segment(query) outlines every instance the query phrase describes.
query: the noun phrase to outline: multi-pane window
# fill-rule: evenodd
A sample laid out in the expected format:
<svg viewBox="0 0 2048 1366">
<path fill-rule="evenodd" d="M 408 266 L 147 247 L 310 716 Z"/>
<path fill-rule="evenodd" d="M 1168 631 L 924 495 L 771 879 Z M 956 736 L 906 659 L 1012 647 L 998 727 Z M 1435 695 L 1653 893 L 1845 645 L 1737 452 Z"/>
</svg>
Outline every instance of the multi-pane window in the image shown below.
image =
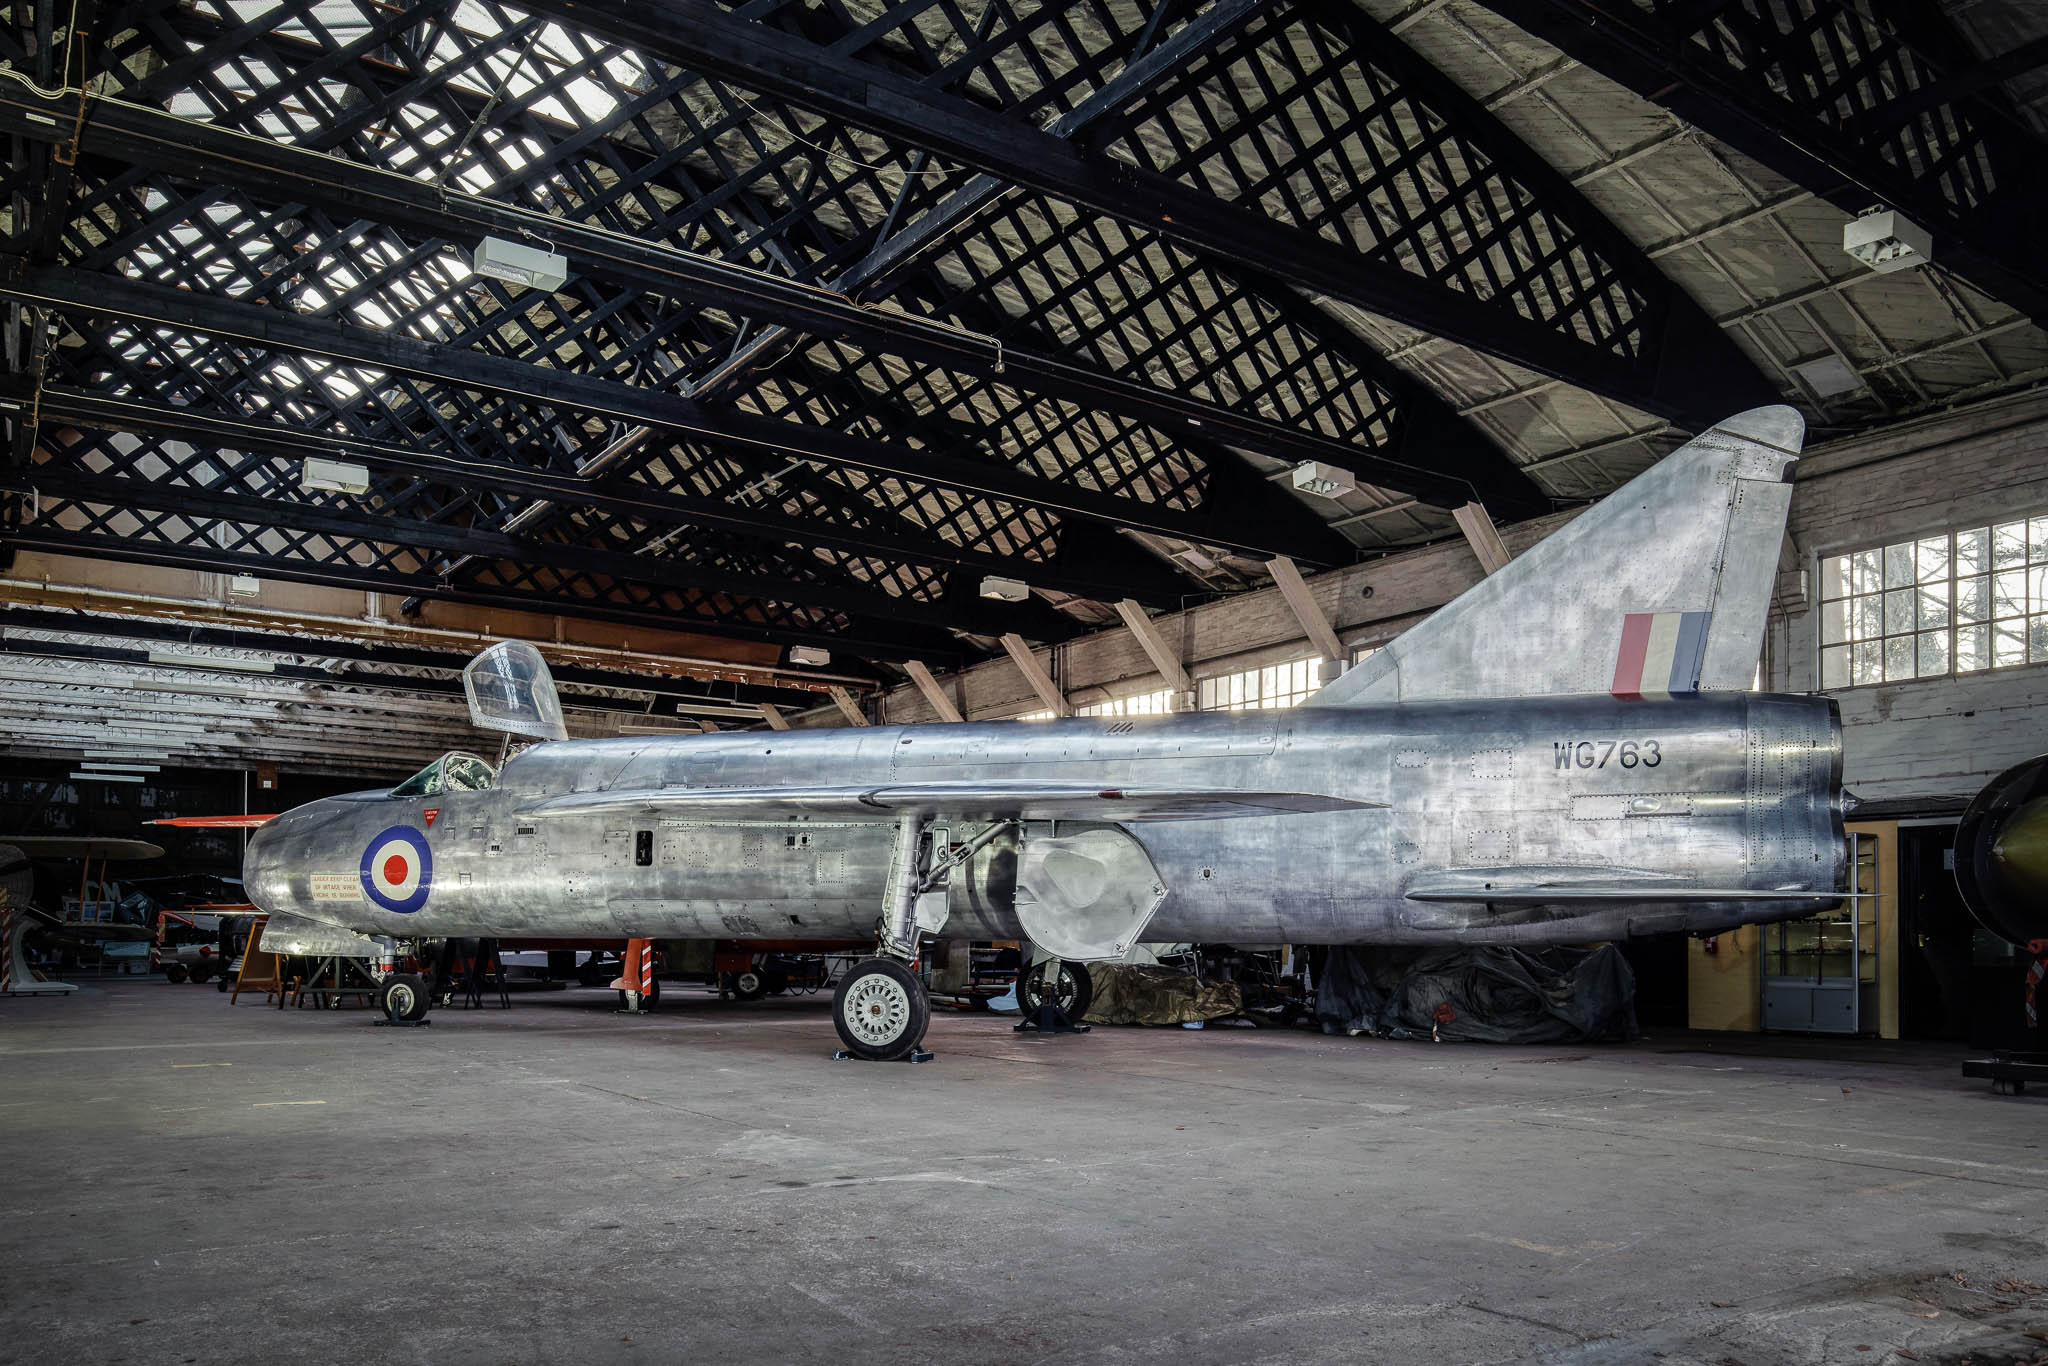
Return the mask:
<svg viewBox="0 0 2048 1366">
<path fill-rule="evenodd" d="M 2048 516 L 1929 536 L 1821 560 L 1821 685 L 1824 689 L 1969 672 L 2048 660 Z"/>
<path fill-rule="evenodd" d="M 1290 707 L 1303 701 L 1321 687 L 1322 660 L 1317 656 L 1284 663 L 1200 680 L 1197 689 L 1197 710 L 1235 710 Z"/>
<path fill-rule="evenodd" d="M 1089 704 L 1074 709 L 1075 716 L 1130 716 L 1167 714 L 1172 711 L 1172 693 L 1169 688 L 1156 691 Z"/>
<path fill-rule="evenodd" d="M 1020 721 L 1040 721 L 1056 719 L 1056 714 L 1048 709 L 1021 715 L 1010 719 Z"/>
</svg>

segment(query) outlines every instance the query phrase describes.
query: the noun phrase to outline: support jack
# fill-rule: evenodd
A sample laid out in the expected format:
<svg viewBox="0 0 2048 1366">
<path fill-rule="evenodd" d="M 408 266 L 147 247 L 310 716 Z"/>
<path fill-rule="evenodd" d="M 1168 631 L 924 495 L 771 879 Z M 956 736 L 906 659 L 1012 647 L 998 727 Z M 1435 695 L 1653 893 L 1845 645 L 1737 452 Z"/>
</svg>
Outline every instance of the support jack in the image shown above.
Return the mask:
<svg viewBox="0 0 2048 1366">
<path fill-rule="evenodd" d="M 1022 1033 L 1029 1031 L 1048 1036 L 1063 1034 L 1085 1034 L 1091 1032 L 1091 1025 L 1073 1021 L 1057 1005 L 1048 993 L 1041 998 L 1039 1007 L 1013 1026 L 1013 1032 Z"/>
<path fill-rule="evenodd" d="M 917 1046 L 906 1054 L 892 1061 L 912 1063 L 922 1063 L 932 1061 L 936 1054 Z M 848 1050 L 843 1049 L 833 1052 L 832 1059 L 836 1061 L 868 1061 L 876 1059 L 868 1059 Z"/>
</svg>

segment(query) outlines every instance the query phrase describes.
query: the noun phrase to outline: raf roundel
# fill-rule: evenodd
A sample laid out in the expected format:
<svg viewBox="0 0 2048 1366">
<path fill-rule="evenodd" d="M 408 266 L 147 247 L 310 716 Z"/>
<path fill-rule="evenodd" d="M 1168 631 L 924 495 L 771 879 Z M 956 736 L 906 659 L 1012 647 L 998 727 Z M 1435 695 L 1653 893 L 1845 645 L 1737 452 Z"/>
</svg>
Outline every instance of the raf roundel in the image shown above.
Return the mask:
<svg viewBox="0 0 2048 1366">
<path fill-rule="evenodd" d="M 399 825 L 385 829 L 370 841 L 364 852 L 359 871 L 362 889 L 372 903 L 391 912 L 410 913 L 420 910 L 427 902 L 432 880 L 432 856 L 424 834 L 411 826 Z"/>
</svg>

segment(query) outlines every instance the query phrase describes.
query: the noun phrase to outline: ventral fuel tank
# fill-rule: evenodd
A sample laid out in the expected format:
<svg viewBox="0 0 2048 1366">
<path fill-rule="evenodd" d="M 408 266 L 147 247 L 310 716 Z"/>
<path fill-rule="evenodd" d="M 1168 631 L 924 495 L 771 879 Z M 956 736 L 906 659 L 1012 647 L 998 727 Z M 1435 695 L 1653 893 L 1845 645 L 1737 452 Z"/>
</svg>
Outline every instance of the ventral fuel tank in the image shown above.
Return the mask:
<svg viewBox="0 0 2048 1366">
<path fill-rule="evenodd" d="M 1964 901 L 1983 926 L 2018 945 L 2048 938 L 2048 755 L 2041 755 L 2007 770 L 1982 789 L 1967 807 L 1958 828 L 1955 847 L 1955 874 Z"/>
</svg>

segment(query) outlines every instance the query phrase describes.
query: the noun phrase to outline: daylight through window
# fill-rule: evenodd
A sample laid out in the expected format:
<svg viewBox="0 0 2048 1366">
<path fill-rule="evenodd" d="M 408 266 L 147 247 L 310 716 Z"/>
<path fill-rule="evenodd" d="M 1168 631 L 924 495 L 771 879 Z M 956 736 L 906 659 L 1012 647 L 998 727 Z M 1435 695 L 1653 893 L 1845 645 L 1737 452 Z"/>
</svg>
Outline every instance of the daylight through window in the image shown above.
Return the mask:
<svg viewBox="0 0 2048 1366">
<path fill-rule="evenodd" d="M 1937 676 L 2048 661 L 2048 516 L 1898 542 L 1884 547 L 1824 558 L 1821 562 L 1821 687 L 1832 688 Z"/>
<path fill-rule="evenodd" d="M 1291 707 L 1303 701 L 1321 686 L 1322 660 L 1316 656 L 1281 664 L 1199 680 L 1197 691 L 1197 710 L 1236 710 Z"/>
<path fill-rule="evenodd" d="M 1172 710 L 1172 694 L 1170 688 L 1157 691 L 1080 706 L 1073 711 L 1076 716 L 1128 716 L 1169 714 Z"/>
</svg>

